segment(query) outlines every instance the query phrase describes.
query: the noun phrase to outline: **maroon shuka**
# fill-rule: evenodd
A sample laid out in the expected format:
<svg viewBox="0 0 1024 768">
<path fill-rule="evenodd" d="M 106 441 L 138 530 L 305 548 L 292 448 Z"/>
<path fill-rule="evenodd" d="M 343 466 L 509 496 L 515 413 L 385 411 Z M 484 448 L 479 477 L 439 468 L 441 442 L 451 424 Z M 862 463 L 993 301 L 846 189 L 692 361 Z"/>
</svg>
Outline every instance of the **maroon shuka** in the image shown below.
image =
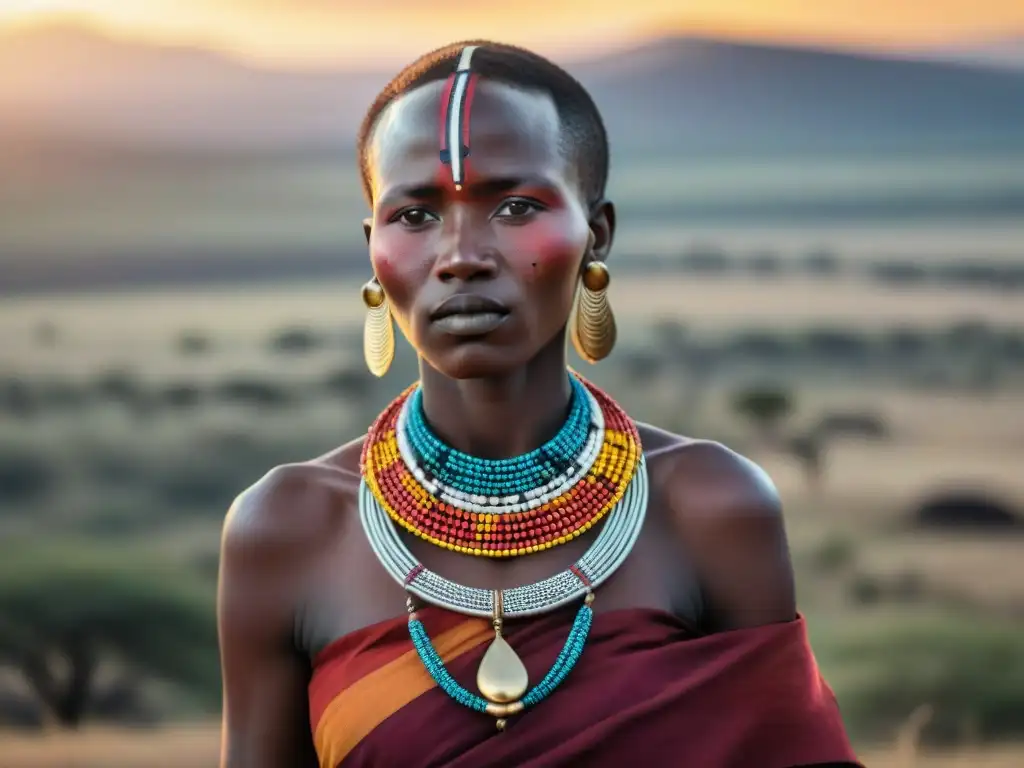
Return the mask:
<svg viewBox="0 0 1024 768">
<path fill-rule="evenodd" d="M 697 768 L 787 768 L 816 765 L 860 766 L 846 734 L 836 699 L 820 673 L 809 644 L 803 616 L 791 622 L 698 636 L 671 614 L 653 609 L 628 609 L 596 614 L 584 653 L 563 684 L 538 705 L 510 718 L 505 732 L 497 731 L 494 718 L 463 707 L 435 685 L 413 649 L 404 617 L 385 621 L 340 638 L 318 654 L 310 687 L 311 725 L 323 768 L 378 768 L 382 766 L 477 768 L 493 766 L 618 768 L 622 766 L 682 766 Z M 474 693 L 476 670 L 493 632 L 488 621 L 429 607 L 418 613 L 453 678 Z M 570 608 L 542 617 L 506 622 L 504 634 L 526 666 L 533 684 L 544 677 L 565 643 L 576 610 Z"/>
</svg>

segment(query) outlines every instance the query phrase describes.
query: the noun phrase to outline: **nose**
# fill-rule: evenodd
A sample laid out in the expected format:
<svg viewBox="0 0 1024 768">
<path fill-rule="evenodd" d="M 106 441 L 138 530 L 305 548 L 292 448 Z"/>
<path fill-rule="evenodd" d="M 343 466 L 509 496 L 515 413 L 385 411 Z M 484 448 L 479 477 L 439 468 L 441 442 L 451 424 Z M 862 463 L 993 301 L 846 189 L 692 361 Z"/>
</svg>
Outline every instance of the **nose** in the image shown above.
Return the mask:
<svg viewBox="0 0 1024 768">
<path fill-rule="evenodd" d="M 488 234 L 488 228 L 475 222 L 471 212 L 457 209 L 447 218 L 438 256 L 435 265 L 435 275 L 443 282 L 461 281 L 466 282 L 494 279 L 498 270 L 498 262 Z"/>
</svg>

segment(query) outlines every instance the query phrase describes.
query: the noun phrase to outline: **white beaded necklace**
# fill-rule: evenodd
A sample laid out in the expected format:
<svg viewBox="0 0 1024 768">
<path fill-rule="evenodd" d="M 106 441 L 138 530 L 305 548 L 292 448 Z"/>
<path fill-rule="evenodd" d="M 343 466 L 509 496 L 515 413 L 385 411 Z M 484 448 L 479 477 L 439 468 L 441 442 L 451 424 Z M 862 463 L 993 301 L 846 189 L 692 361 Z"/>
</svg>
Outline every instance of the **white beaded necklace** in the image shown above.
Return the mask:
<svg viewBox="0 0 1024 768">
<path fill-rule="evenodd" d="M 469 494 L 448 485 L 436 478 L 428 477 L 420 465 L 407 436 L 407 423 L 414 399 L 408 398 L 403 405 L 397 419 L 395 434 L 400 456 L 411 473 L 425 490 L 442 501 L 467 511 L 500 515 L 526 511 L 537 508 L 563 495 L 588 473 L 599 455 L 605 439 L 605 422 L 602 408 L 590 391 L 581 387 L 580 391 L 589 399 L 590 423 L 586 444 L 580 455 L 564 472 L 543 486 L 520 494 L 502 497 L 490 497 Z"/>
<path fill-rule="evenodd" d="M 522 617 L 551 611 L 584 596 L 605 581 L 616 571 L 632 550 L 642 528 L 648 504 L 649 486 L 645 460 L 642 454 L 638 459 L 633 476 L 622 498 L 607 514 L 603 528 L 593 543 L 574 565 L 542 581 L 501 591 L 504 616 Z M 496 591 L 457 584 L 429 570 L 418 562 L 401 539 L 394 523 L 363 480 L 360 486 L 359 502 L 360 518 L 372 548 L 388 574 L 413 595 L 428 603 L 462 614 L 485 617 L 492 617 Z"/>
</svg>

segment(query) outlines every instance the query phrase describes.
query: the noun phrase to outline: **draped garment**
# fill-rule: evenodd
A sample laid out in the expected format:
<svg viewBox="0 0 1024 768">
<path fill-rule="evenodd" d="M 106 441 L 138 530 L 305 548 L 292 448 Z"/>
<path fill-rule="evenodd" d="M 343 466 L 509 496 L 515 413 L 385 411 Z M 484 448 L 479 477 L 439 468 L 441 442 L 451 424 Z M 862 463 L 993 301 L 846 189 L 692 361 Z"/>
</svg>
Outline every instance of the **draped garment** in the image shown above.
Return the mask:
<svg viewBox="0 0 1024 768">
<path fill-rule="evenodd" d="M 628 609 L 597 613 L 582 657 L 562 685 L 538 705 L 510 718 L 505 732 L 497 731 L 494 717 L 467 709 L 436 686 L 411 645 L 405 617 L 384 621 L 339 638 L 316 655 L 309 693 L 311 728 L 322 768 L 409 767 L 485 768 L 491 766 L 557 767 L 682 766 L 689 768 L 788 768 L 813 765 L 860 766 L 847 737 L 835 697 L 819 672 L 808 641 L 805 620 L 699 636 L 670 614 L 654 609 Z M 417 612 L 451 675 L 474 694 L 477 667 L 493 634 L 489 621 L 426 606 Z M 506 622 L 504 635 L 527 667 L 532 685 L 542 679 L 556 659 L 568 635 L 575 609 L 566 609 L 545 616 Z"/>
</svg>

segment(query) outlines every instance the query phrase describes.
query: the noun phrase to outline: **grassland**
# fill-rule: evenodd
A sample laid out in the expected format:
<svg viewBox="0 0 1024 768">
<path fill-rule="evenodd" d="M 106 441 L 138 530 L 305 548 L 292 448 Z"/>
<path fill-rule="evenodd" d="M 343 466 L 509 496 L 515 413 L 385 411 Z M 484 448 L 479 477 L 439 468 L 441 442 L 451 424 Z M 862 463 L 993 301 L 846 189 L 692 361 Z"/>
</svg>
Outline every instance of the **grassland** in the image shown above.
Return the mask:
<svg viewBox="0 0 1024 768">
<path fill-rule="evenodd" d="M 915 521 L 915 509 L 929 495 L 968 488 L 1024 514 L 1024 430 L 1024 368 L 1016 340 L 1024 330 L 1024 308 L 1016 298 L 986 291 L 882 288 L 862 282 L 817 283 L 804 278 L 670 277 L 658 279 L 616 278 L 611 296 L 621 324 L 621 345 L 611 360 L 585 371 L 641 419 L 697 435 L 722 439 L 764 464 L 783 495 L 800 596 L 821 666 L 852 718 L 868 766 L 1019 766 L 1024 754 L 1011 748 L 928 754 L 908 763 L 890 746 L 911 713 L 924 704 L 936 707 L 924 741 L 969 743 L 1011 732 L 1024 681 L 1024 537 L 1003 533 L 923 530 Z M 0 304 L 0 405 L 5 407 L 0 466 L 23 468 L 0 477 L 0 534 L 17 549 L 46 541 L 106 551 L 115 548 L 204 577 L 212 590 L 221 515 L 232 495 L 275 462 L 304 459 L 360 433 L 382 404 L 415 376 L 412 356 L 403 348 L 392 374 L 378 383 L 360 371 L 358 282 L 268 288 L 12 298 Z M 212 765 L 218 748 L 214 725 L 139 731 L 91 727 L 79 735 L 1 735 L 3 760 L 18 768 L 161 765 L 173 753 L 175 766 Z M 781 425 L 786 436 L 801 436 L 832 414 L 861 414 L 885 424 L 885 437 L 831 439 L 822 455 L 822 481 L 810 482 L 805 461 L 776 443 L 767 442 L 732 407 L 735 391 L 750 386 L 782 387 L 796 404 Z M 196 720 L 216 713 L 175 703 L 171 720 Z"/>
</svg>

